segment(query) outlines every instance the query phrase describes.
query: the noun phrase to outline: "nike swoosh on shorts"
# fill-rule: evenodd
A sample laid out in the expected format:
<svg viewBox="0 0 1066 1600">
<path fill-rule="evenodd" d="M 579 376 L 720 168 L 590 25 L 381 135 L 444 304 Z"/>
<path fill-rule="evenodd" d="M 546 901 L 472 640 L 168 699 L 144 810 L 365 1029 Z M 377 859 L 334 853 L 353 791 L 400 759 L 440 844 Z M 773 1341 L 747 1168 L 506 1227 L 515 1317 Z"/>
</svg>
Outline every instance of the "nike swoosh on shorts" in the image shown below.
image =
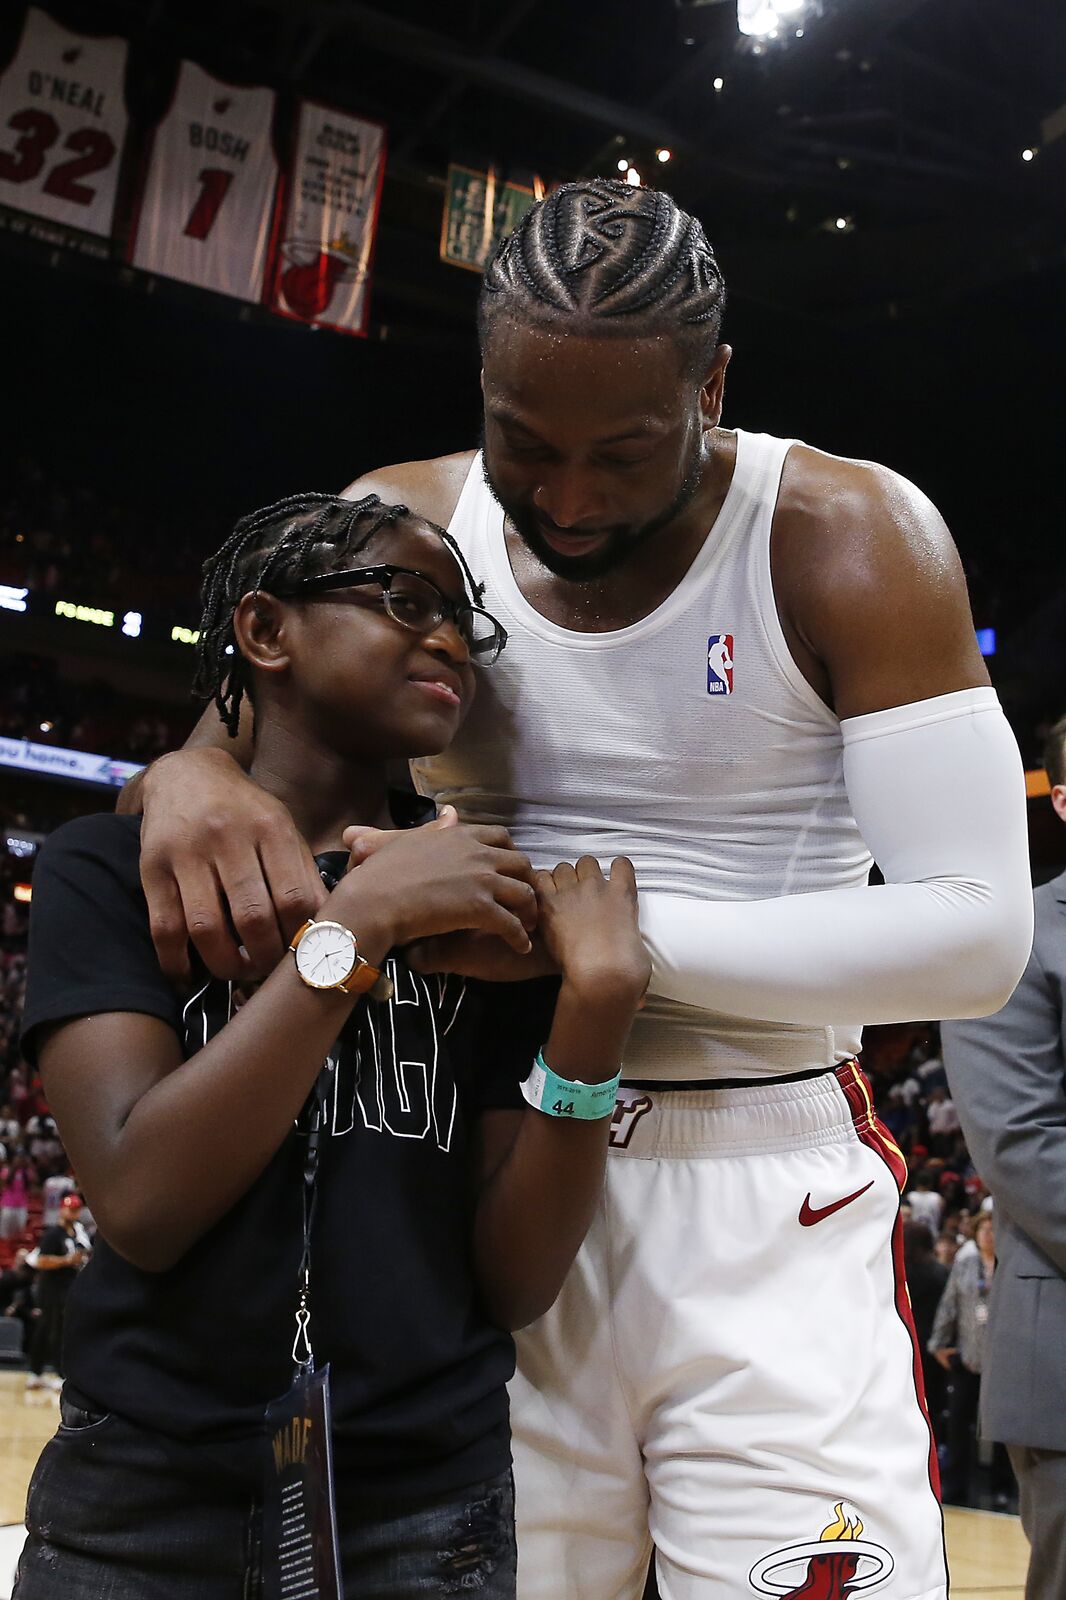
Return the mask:
<svg viewBox="0 0 1066 1600">
<path fill-rule="evenodd" d="M 812 1226 L 848 1205 L 864 1194 L 872 1187 L 875 1180 L 871 1181 L 858 1190 L 824 1207 L 814 1208 L 810 1205 L 811 1197 L 809 1191 L 799 1211 L 799 1224 L 806 1227 Z"/>
</svg>

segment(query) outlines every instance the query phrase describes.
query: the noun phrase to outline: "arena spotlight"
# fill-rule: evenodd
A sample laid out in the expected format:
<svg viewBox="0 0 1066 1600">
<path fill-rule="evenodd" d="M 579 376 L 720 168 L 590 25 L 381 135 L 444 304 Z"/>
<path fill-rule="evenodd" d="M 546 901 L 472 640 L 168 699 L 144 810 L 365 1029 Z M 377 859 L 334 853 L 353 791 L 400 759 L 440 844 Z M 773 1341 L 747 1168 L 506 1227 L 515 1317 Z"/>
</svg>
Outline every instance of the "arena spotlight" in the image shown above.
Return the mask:
<svg viewBox="0 0 1066 1600">
<path fill-rule="evenodd" d="M 635 167 L 629 165 L 625 176 L 627 184 L 634 187 L 640 187 L 642 181 L 639 173 Z"/>
<path fill-rule="evenodd" d="M 782 21 L 789 17 L 793 17 L 805 10 L 807 0 L 737 0 L 738 27 L 741 34 L 757 39 L 771 39 L 777 37 Z"/>
<path fill-rule="evenodd" d="M 656 158 L 662 164 L 667 164 L 672 158 L 672 151 L 664 146 L 656 150 Z"/>
<path fill-rule="evenodd" d="M 617 162 L 617 170 L 623 174 L 627 172 L 630 164 L 628 158 L 622 157 Z"/>
<path fill-rule="evenodd" d="M 724 89 L 725 83 L 724 77 L 716 76 L 713 81 L 712 87 L 716 93 L 720 93 Z"/>
<path fill-rule="evenodd" d="M 1037 152 L 1034 147 L 1027 147 L 1021 151 L 1021 159 L 1025 162 L 1032 162 L 1035 158 Z"/>
</svg>

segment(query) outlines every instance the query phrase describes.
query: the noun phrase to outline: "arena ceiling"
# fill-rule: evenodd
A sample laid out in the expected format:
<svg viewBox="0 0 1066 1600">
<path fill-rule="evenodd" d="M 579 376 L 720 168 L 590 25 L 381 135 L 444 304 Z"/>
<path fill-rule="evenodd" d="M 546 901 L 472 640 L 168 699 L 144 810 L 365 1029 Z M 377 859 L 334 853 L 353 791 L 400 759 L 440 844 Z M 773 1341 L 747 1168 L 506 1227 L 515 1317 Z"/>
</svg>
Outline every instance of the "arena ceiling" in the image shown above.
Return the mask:
<svg viewBox="0 0 1066 1600">
<path fill-rule="evenodd" d="M 71 26 L 125 33 L 145 69 L 143 115 L 183 54 L 238 82 L 263 82 L 379 119 L 388 126 L 389 148 L 375 275 L 376 320 L 468 333 L 477 276 L 440 264 L 437 253 L 446 166 L 453 160 L 526 182 L 535 173 L 548 182 L 615 170 L 622 157 L 700 216 L 720 255 L 734 298 L 833 322 L 926 313 L 963 296 L 1061 268 L 1066 255 L 1066 11 L 1061 0 L 821 0 L 790 19 L 781 39 L 758 50 L 738 36 L 734 0 L 390 0 L 67 0 L 47 7 Z"/>
</svg>

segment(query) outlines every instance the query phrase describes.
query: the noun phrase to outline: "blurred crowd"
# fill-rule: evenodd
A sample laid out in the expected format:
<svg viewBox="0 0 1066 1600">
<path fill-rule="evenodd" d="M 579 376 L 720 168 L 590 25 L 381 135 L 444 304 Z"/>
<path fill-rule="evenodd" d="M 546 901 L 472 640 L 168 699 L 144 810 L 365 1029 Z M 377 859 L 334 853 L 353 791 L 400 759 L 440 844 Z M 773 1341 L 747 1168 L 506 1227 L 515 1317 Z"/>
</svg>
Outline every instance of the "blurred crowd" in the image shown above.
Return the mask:
<svg viewBox="0 0 1066 1600">
<path fill-rule="evenodd" d="M 18 1030 L 25 993 L 26 971 L 25 925 L 16 933 L 6 933 L 0 941 L 0 1327 L 4 1332 L 1 1353 L 28 1363 L 26 1387 L 58 1393 L 61 1386 L 63 1317 L 66 1295 L 73 1280 L 91 1254 L 92 1222 L 78 1193 L 76 1181 L 37 1076 L 29 1071 L 18 1051 Z"/>
<path fill-rule="evenodd" d="M 1016 1490 L 1004 1446 L 978 1439 L 977 1424 L 983 1350 L 991 1285 L 995 1270 L 995 1217 L 992 1197 L 972 1161 L 949 1090 L 935 1023 L 867 1029 L 862 1063 L 872 1083 L 877 1113 L 906 1159 L 908 1174 L 901 1202 L 905 1264 L 931 1420 L 937 1444 L 944 1498 L 948 1503 L 1016 1510 Z"/>
<path fill-rule="evenodd" d="M 6 466 L 0 493 L 0 584 L 25 586 L 84 604 L 143 610 L 148 593 L 155 608 L 174 621 L 184 623 L 197 612 L 201 560 L 215 542 L 216 529 L 202 535 L 190 531 L 186 521 L 164 505 L 152 506 L 149 528 L 144 514 L 131 505 L 112 500 L 82 484 L 70 482 L 25 456 Z"/>
<path fill-rule="evenodd" d="M 183 743 L 197 715 L 191 704 L 188 711 L 124 693 L 103 678 L 75 679 L 64 677 L 57 663 L 50 658 L 21 652 L 0 656 L 0 735 L 144 763 Z"/>
</svg>

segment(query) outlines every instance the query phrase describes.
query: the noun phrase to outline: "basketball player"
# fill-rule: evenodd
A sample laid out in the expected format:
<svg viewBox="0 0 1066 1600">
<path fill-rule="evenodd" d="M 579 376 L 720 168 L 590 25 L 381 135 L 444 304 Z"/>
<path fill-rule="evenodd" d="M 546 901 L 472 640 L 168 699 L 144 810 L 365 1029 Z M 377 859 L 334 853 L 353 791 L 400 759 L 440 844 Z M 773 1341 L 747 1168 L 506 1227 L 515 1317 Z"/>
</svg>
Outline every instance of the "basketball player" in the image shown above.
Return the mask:
<svg viewBox="0 0 1066 1600">
<path fill-rule="evenodd" d="M 862 1023 L 993 1011 L 1011 991 L 1028 957 L 1032 921 L 1019 753 L 978 654 L 960 563 L 941 517 L 917 489 L 885 468 L 720 425 L 729 347 L 719 342 L 724 283 L 703 229 L 665 194 L 600 179 L 562 187 L 532 209 L 487 268 L 479 313 L 485 414 L 483 450 L 373 472 L 349 491 L 402 499 L 452 530 L 512 638 L 505 663 L 449 751 L 416 767 L 416 782 L 474 822 L 504 823 L 537 865 L 584 852 L 634 859 L 653 991 L 630 1036 L 603 1206 L 555 1309 L 523 1336 L 513 1398 L 522 1600 L 629 1600 L 639 1595 L 653 1541 L 663 1600 L 734 1600 L 743 1594 L 841 1596 L 858 1586 L 884 1600 L 944 1600 L 946 1579 L 935 1465 L 901 1269 L 898 1154 L 876 1122 L 855 1059 Z M 162 758 L 144 781 L 144 881 L 162 962 L 180 972 L 188 936 L 221 973 L 270 961 L 314 899 L 313 875 L 286 819 L 245 784 L 222 729 L 202 724 L 185 752 Z M 435 961 L 462 969 L 472 952 L 440 943 Z M 219 884 L 248 958 L 228 929 Z M 872 856 L 887 882 L 867 884 Z"/>
</svg>

